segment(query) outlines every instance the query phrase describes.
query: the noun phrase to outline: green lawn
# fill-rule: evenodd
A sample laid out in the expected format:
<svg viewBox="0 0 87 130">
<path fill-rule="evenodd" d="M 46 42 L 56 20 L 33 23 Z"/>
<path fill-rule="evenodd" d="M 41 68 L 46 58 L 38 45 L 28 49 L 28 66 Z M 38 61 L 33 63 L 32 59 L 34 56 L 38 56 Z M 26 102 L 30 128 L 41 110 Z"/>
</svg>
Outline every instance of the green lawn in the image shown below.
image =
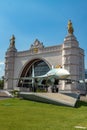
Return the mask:
<svg viewBox="0 0 87 130">
<path fill-rule="evenodd" d="M 74 108 L 62 106 L 58 106 L 50 104 L 41 103 L 33 102 L 32 101 L 16 99 L 15 98 L 13 99 L 0 100 L 0 130 L 76 130 L 75 126 L 78 126 L 87 127 L 87 103 L 83 102 L 79 102 L 79 106 L 78 108 Z M 78 128 L 77 130 L 79 130 Z"/>
</svg>

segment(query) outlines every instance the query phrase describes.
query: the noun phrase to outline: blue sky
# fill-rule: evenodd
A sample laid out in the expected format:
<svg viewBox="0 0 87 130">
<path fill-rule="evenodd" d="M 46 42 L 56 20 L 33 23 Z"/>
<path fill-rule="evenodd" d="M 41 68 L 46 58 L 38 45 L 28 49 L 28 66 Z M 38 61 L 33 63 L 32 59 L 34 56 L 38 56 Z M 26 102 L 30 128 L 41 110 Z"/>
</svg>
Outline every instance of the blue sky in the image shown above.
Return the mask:
<svg viewBox="0 0 87 130">
<path fill-rule="evenodd" d="M 67 23 L 70 18 L 72 22 L 74 29 L 74 34 L 79 42 L 79 46 L 85 50 L 85 68 L 87 68 L 87 21 L 87 0 L 0 0 L 0 78 L 3 74 L 4 76 L 4 69 L 5 53 L 7 49 L 9 46 L 9 39 L 11 38 L 12 34 L 14 34 L 16 38 L 16 47 L 18 51 L 27 50 L 28 50 L 30 46 L 35 40 L 37 38 L 46 46 L 50 46 L 62 44 L 66 35 L 67 35 Z"/>
</svg>

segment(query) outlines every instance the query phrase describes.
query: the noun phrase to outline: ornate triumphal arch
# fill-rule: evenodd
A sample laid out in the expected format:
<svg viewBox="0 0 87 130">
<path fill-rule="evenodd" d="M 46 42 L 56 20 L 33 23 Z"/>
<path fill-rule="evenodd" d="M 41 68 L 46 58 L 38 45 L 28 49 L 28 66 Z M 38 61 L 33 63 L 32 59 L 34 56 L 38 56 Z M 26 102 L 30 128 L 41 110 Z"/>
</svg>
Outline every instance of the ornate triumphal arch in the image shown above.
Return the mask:
<svg viewBox="0 0 87 130">
<path fill-rule="evenodd" d="M 15 46 L 15 39 L 14 34 L 10 40 L 10 44 L 8 49 L 7 50 L 5 58 L 5 75 L 4 88 L 7 89 L 11 90 L 16 89 L 18 88 L 19 84 L 18 80 L 13 80 L 16 78 L 25 77 L 42 75 L 49 71 L 52 67 L 56 67 L 60 66 L 63 68 L 67 69 L 70 73 L 71 74 L 70 78 L 75 80 L 84 79 L 85 74 L 84 69 L 84 51 L 83 49 L 79 47 L 79 44 L 76 38 L 73 33 L 74 33 L 74 30 L 72 26 L 72 22 L 70 20 L 68 23 L 68 33 L 64 40 L 62 44 L 58 44 L 54 46 L 45 47 L 44 44 L 37 39 L 34 42 L 28 50 L 18 51 Z M 70 89 L 72 90 L 76 88 L 81 88 L 81 86 L 77 84 L 72 85 L 65 85 L 65 84 L 64 80 L 60 85 L 59 83 L 59 89 L 62 90 L 66 90 Z"/>
</svg>

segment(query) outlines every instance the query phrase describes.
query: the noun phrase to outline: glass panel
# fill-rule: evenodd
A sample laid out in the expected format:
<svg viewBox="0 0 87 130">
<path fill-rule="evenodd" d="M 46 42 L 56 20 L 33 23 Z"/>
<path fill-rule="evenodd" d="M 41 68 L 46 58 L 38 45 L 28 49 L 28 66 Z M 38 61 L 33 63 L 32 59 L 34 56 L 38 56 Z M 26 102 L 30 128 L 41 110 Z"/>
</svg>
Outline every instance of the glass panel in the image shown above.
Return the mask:
<svg viewBox="0 0 87 130">
<path fill-rule="evenodd" d="M 49 67 L 44 61 L 40 60 L 41 61 L 38 61 L 33 64 L 32 65 L 27 73 L 25 71 L 26 77 L 32 77 L 34 71 L 34 76 L 38 76 L 46 74 L 50 69 Z M 30 88 L 30 91 L 34 91 L 32 90 L 33 88 L 32 79 L 31 81 L 29 80 L 24 80 L 23 85 L 22 83 L 23 87 Z M 33 71 L 33 69 L 34 69 L 34 70 Z"/>
<path fill-rule="evenodd" d="M 34 66 L 34 75 L 37 76 L 43 75 L 47 73 L 49 70 L 49 68 L 47 64 L 43 61 L 39 61 L 35 63 Z"/>
</svg>

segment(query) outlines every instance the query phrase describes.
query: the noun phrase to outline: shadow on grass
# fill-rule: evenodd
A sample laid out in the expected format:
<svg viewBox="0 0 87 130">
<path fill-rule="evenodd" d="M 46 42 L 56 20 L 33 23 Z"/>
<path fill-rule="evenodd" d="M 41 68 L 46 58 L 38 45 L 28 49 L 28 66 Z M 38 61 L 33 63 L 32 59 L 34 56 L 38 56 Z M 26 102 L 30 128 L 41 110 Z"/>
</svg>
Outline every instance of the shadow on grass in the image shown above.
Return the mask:
<svg viewBox="0 0 87 130">
<path fill-rule="evenodd" d="M 76 108 L 83 106 L 87 106 L 87 102 L 78 100 L 78 102 L 76 104 Z"/>
</svg>

